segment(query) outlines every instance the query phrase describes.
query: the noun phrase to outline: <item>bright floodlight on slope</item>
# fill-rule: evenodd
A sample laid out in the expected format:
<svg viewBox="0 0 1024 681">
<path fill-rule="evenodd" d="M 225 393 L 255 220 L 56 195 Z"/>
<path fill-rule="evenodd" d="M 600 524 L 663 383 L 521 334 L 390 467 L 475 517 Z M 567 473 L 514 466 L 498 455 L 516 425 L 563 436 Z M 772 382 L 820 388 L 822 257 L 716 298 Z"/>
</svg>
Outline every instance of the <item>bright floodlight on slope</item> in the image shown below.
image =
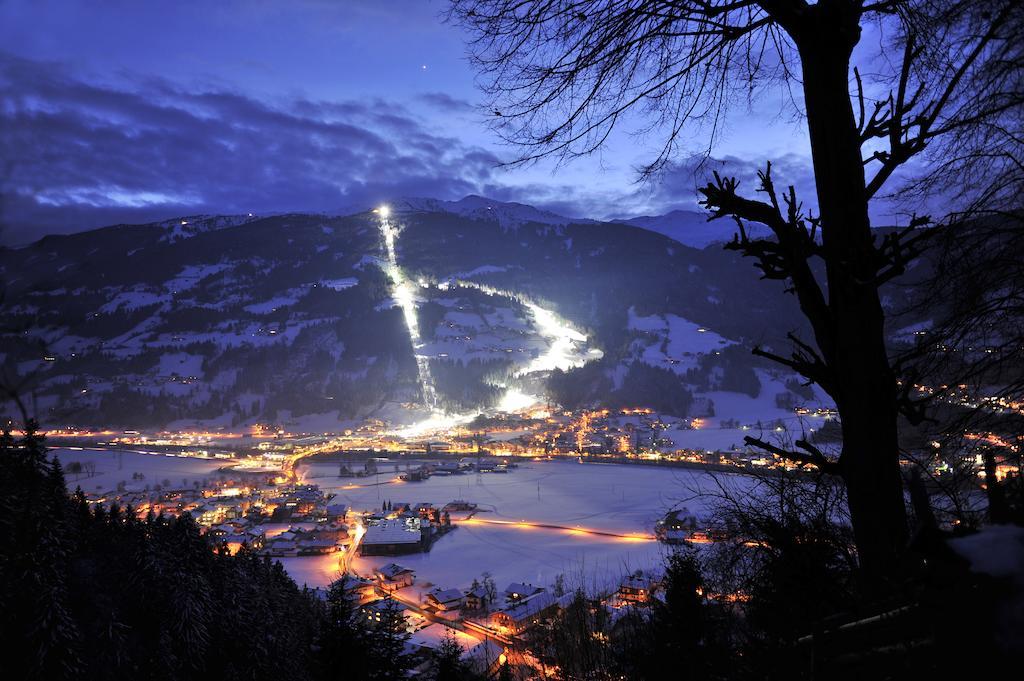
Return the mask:
<svg viewBox="0 0 1024 681">
<path fill-rule="evenodd" d="M 385 205 L 381 205 L 377 210 L 378 214 L 382 217 L 388 217 L 390 212 L 389 206 Z"/>
</svg>

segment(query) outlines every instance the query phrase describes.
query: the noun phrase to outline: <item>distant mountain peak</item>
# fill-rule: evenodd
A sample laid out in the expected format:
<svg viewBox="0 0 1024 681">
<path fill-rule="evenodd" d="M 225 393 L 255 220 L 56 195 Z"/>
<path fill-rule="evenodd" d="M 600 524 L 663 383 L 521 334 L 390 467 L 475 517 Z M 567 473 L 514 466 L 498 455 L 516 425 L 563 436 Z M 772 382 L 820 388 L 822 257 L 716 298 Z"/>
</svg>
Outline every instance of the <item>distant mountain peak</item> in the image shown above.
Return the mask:
<svg viewBox="0 0 1024 681">
<path fill-rule="evenodd" d="M 702 249 L 712 244 L 728 242 L 732 239 L 735 229 L 733 223 L 723 220 L 709 221 L 706 213 L 687 210 L 674 210 L 659 216 L 640 216 L 613 220 L 613 222 L 634 226 L 658 233 L 689 246 Z M 757 225 L 750 225 L 748 229 L 751 236 L 768 236 L 768 229 Z"/>
<path fill-rule="evenodd" d="M 446 212 L 473 219 L 497 222 L 504 229 L 513 228 L 529 223 L 536 223 L 552 225 L 564 225 L 596 222 L 594 220 L 569 217 L 522 203 L 500 201 L 472 194 L 456 201 L 448 201 L 426 198 L 411 198 L 403 199 L 396 204 L 395 208 L 400 211 L 415 211 Z"/>
<path fill-rule="evenodd" d="M 201 215 L 183 216 L 159 222 L 155 224 L 167 231 L 159 240 L 171 243 L 192 237 L 207 232 L 237 226 L 258 219 L 256 215 L 249 213 L 244 215 Z"/>
</svg>

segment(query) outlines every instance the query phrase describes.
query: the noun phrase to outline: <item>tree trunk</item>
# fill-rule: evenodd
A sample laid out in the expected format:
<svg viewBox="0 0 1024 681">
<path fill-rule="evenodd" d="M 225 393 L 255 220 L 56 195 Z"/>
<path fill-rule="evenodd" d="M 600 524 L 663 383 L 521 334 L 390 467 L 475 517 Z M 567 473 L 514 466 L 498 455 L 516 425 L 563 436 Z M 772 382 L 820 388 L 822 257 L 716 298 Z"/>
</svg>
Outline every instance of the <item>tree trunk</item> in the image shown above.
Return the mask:
<svg viewBox="0 0 1024 681">
<path fill-rule="evenodd" d="M 816 185 L 828 289 L 828 318 L 822 326 L 828 332 L 816 340 L 835 377 L 834 396 L 842 423 L 843 442 L 841 463 L 860 563 L 868 579 L 876 583 L 894 574 L 908 535 L 898 451 L 896 385 L 885 347 L 884 316 L 875 279 L 876 268 L 859 137 L 849 91 L 849 57 L 860 38 L 859 12 L 844 3 L 819 3 L 804 13 L 795 36 L 801 58 L 806 109 Z"/>
</svg>

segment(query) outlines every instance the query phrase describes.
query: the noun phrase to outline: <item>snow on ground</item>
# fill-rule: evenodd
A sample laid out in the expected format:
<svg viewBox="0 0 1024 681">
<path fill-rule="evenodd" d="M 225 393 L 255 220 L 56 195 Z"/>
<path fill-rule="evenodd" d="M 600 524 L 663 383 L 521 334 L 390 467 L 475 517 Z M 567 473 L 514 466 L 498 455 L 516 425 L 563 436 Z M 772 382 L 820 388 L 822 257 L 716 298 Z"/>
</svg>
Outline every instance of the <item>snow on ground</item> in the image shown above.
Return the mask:
<svg viewBox="0 0 1024 681">
<path fill-rule="evenodd" d="M 288 557 L 274 559 L 280 562 L 291 577 L 299 586 L 318 587 L 326 587 L 341 576 L 340 563 L 341 553 L 314 556 Z"/>
<path fill-rule="evenodd" d="M 891 332 L 890 337 L 895 340 L 903 342 L 913 342 L 919 334 L 923 334 L 931 330 L 934 324 L 933 320 L 927 320 L 922 322 L 903 327 L 895 331 Z"/>
<path fill-rule="evenodd" d="M 111 313 L 121 309 L 126 310 L 134 310 L 140 308 L 167 302 L 171 299 L 165 294 L 160 294 L 143 290 L 129 290 L 118 293 L 115 297 L 98 309 L 99 313 Z"/>
<path fill-rule="evenodd" d="M 179 347 L 184 345 L 211 342 L 222 348 L 248 346 L 265 346 L 279 343 L 289 345 L 294 341 L 303 328 L 317 324 L 319 320 L 313 319 L 291 322 L 279 329 L 269 329 L 259 324 L 250 324 L 239 331 L 222 331 L 191 333 L 186 337 L 175 333 L 163 333 L 147 341 L 149 347 Z M 128 336 L 137 336 L 140 332 L 141 325 L 129 333 L 114 340 L 126 344 Z"/>
<path fill-rule="evenodd" d="M 480 640 L 465 633 L 459 630 L 453 629 L 437 623 L 433 623 L 413 633 L 410 639 L 411 643 L 433 648 L 437 647 L 444 641 L 446 636 L 450 635 L 454 635 L 455 639 L 465 652 L 480 643 Z"/>
<path fill-rule="evenodd" d="M 188 376 L 203 377 L 202 367 L 204 356 L 181 352 L 179 353 L 166 353 L 161 355 L 157 372 L 161 376 L 169 376 L 175 374 L 182 376 Z"/>
<path fill-rule="evenodd" d="M 999 643 L 1005 650 L 1020 653 L 1024 648 L 1024 637 L 1021 633 L 1024 629 L 1024 528 L 1011 525 L 991 525 L 974 534 L 950 540 L 951 548 L 969 561 L 971 570 L 1010 582 L 1001 588 L 1001 597 L 996 607 L 998 623 L 995 629 Z"/>
<path fill-rule="evenodd" d="M 174 293 L 191 288 L 204 278 L 211 276 L 230 267 L 230 263 L 226 263 L 195 265 L 191 265 L 187 266 L 175 277 L 164 284 L 165 289 Z"/>
<path fill-rule="evenodd" d="M 416 571 L 417 579 L 446 588 L 468 589 L 474 579 L 480 579 L 483 572 L 490 572 L 500 589 L 512 582 L 527 582 L 550 588 L 559 574 L 565 574 L 567 585 L 603 589 L 618 583 L 622 576 L 638 569 L 654 569 L 663 562 L 665 546 L 655 541 L 636 541 L 607 537 L 575 536 L 563 531 L 543 529 L 522 530 L 514 527 L 475 525 L 461 525 L 456 529 L 436 542 L 430 552 L 393 557 L 360 557 L 353 561 L 353 568 L 359 575 L 369 575 L 375 567 L 395 562 Z"/>
<path fill-rule="evenodd" d="M 684 373 L 689 369 L 697 366 L 699 356 L 709 354 L 733 343 L 710 330 L 674 314 L 641 316 L 631 307 L 628 312 L 630 329 L 643 332 L 648 337 L 635 342 L 634 349 L 638 357 L 644 362 L 653 366 L 668 368 L 678 373 Z"/>
<path fill-rule="evenodd" d="M 1019 587 L 1024 587 L 1024 528 L 1011 525 L 993 525 L 984 528 L 977 533 L 954 539 L 949 542 L 954 551 L 968 560 L 974 571 L 1002 578 L 1011 578 L 1017 581 Z"/>
<path fill-rule="evenodd" d="M 701 418 L 700 427 L 694 430 L 675 428 L 665 431 L 662 436 L 673 441 L 676 448 L 726 451 L 744 448 L 744 436 L 753 436 L 775 441 L 779 438 L 793 439 L 821 428 L 825 421 L 824 416 L 798 415 L 792 411 L 778 407 L 775 402 L 776 394 L 786 391 L 785 381 L 767 371 L 755 370 L 762 387 L 756 399 L 745 394 L 725 391 L 714 391 L 697 394 L 701 398 L 707 398 L 713 401 L 715 416 Z M 835 407 L 819 389 L 815 388 L 815 399 L 800 402 L 810 409 Z M 721 428 L 720 423 L 726 420 L 739 421 L 740 428 Z M 782 431 L 775 431 L 775 424 L 782 421 Z"/>
<path fill-rule="evenodd" d="M 495 273 L 499 273 L 507 271 L 508 267 L 504 266 L 487 265 L 483 265 L 472 270 L 457 272 L 449 276 L 456 279 L 463 278 L 470 278 L 477 275 Z"/>
<path fill-rule="evenodd" d="M 227 464 L 224 460 L 215 460 L 165 455 L 161 453 L 148 454 L 134 451 L 81 448 L 54 448 L 49 451 L 51 456 L 57 456 L 64 468 L 73 462 L 87 463 L 92 461 L 96 466 L 96 474 L 90 477 L 85 475 L 66 474 L 68 488 L 72 490 L 79 485 L 84 491 L 101 493 L 115 490 L 119 482 L 125 482 L 127 490 L 142 489 L 147 485 L 162 485 L 166 479 L 173 486 L 192 486 L 195 480 L 214 479 L 220 476 L 215 470 Z M 141 473 L 145 478 L 133 479 L 134 473 Z"/>
<path fill-rule="evenodd" d="M 348 277 L 346 278 L 332 279 L 319 281 L 319 285 L 338 291 L 354 286 L 358 284 L 358 279 L 354 277 Z"/>
<path fill-rule="evenodd" d="M 684 506 L 697 513 L 707 513 L 710 498 L 699 495 L 715 488 L 714 477 L 704 471 L 636 465 L 581 464 L 573 462 L 527 462 L 505 474 L 475 474 L 436 476 L 419 483 L 395 482 L 397 468 L 384 463 L 378 476 L 366 479 L 337 478 L 338 464 L 308 464 L 299 468 L 303 479 L 338 495 L 333 502 L 349 504 L 353 509 L 378 510 L 384 501 L 414 503 L 429 502 L 439 506 L 458 498 L 479 504 L 476 520 L 504 520 L 512 525 L 459 524 L 457 530 L 438 540 L 429 553 L 395 557 L 359 557 L 352 565 L 359 574 L 367 574 L 376 566 L 394 561 L 418 571 L 418 578 L 439 586 L 465 588 L 484 571 L 490 572 L 501 587 L 514 580 L 549 586 L 560 572 L 572 583 L 593 586 L 616 581 L 626 572 L 659 565 L 665 547 L 654 540 L 574 533 L 576 527 L 629 535 L 649 535 L 656 521 L 675 506 Z M 332 574 L 327 564 L 288 565 L 298 582 L 327 578 Z M 718 478 L 728 485 L 748 485 L 747 477 L 721 474 Z M 516 524 L 524 521 L 557 525 L 570 529 L 529 528 Z"/>
<path fill-rule="evenodd" d="M 656 520 L 675 504 L 691 498 L 691 489 L 705 484 L 711 479 L 707 473 L 693 470 L 634 465 L 581 464 L 573 462 L 529 462 L 506 474 L 470 474 L 447 476 L 436 475 L 423 482 L 387 482 L 396 476 L 390 471 L 382 471 L 379 481 L 387 484 L 375 485 L 376 479 L 359 480 L 355 489 L 351 478 L 337 478 L 338 464 L 315 464 L 301 466 L 303 479 L 319 484 L 324 490 L 338 494 L 338 501 L 357 509 L 379 509 L 383 501 L 418 503 L 425 502 L 442 505 L 454 499 L 461 499 L 479 504 L 482 518 L 518 521 L 522 520 L 582 526 L 624 533 L 650 532 Z"/>
<path fill-rule="evenodd" d="M 277 296 L 264 302 L 247 305 L 243 309 L 247 312 L 254 314 L 268 314 L 276 311 L 278 308 L 290 306 L 295 304 L 300 300 L 296 297 L 290 296 Z"/>
</svg>

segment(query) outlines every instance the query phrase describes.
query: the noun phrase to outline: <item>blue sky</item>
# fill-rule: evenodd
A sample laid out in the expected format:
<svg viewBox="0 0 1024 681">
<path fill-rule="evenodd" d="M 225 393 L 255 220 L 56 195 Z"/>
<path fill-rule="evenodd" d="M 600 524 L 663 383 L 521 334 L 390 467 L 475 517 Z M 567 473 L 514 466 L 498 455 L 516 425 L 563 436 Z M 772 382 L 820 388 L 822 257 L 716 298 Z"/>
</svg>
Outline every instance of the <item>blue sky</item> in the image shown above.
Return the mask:
<svg viewBox="0 0 1024 681">
<path fill-rule="evenodd" d="M 526 202 L 573 215 L 602 217 L 660 213 L 695 206 L 693 171 L 685 158 L 652 183 L 637 185 L 635 167 L 651 158 L 658 139 L 631 136 L 628 123 L 602 153 L 557 168 L 553 163 L 509 170 L 499 166 L 513 155 L 489 129 L 460 29 L 441 20 L 445 2 L 422 0 L 151 2 L 141 0 L 0 0 L 0 115 L 3 126 L 3 241 L 16 244 L 52 232 L 68 232 L 118 222 L 135 222 L 197 212 L 354 211 L 401 195 L 455 199 L 471 192 Z M 715 153 L 744 175 L 765 159 L 773 159 L 792 182 L 809 187 L 806 172 L 807 149 L 802 128 L 770 94 L 750 107 L 733 108 Z M 703 149 L 701 132 L 691 138 L 692 152 Z"/>
</svg>

